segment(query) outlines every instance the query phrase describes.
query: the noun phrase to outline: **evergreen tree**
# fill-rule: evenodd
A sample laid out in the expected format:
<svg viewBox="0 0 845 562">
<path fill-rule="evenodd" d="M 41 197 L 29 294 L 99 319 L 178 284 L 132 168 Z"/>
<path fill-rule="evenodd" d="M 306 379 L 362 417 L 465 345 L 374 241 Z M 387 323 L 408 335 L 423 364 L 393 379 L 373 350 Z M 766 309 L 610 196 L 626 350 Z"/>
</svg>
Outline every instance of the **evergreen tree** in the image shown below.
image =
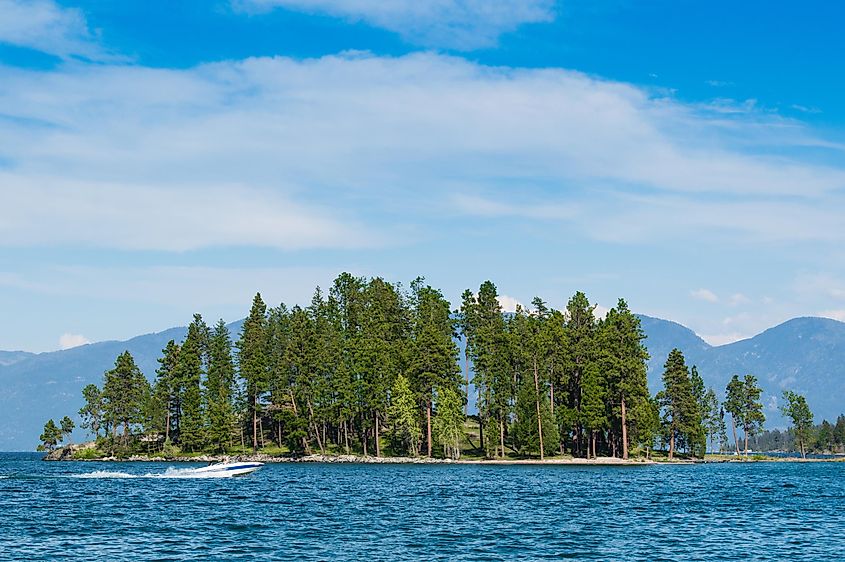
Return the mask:
<svg viewBox="0 0 845 562">
<path fill-rule="evenodd" d="M 688 370 L 682 352 L 674 348 L 670 353 L 664 366 L 663 381 L 664 389 L 658 395 L 658 400 L 663 411 L 663 421 L 666 435 L 669 442 L 669 460 L 673 458 L 676 450 L 676 446 L 682 443 L 688 447 L 700 427 L 700 418 L 697 418 L 697 406 Z"/>
<path fill-rule="evenodd" d="M 619 299 L 617 306 L 609 311 L 601 327 L 599 346 L 603 371 L 607 381 L 607 392 L 611 400 L 614 417 L 618 414 L 619 426 L 621 430 L 622 458 L 628 459 L 629 424 L 639 422 L 630 418 L 629 409 L 648 415 L 648 408 L 635 408 L 638 402 L 646 400 L 650 397 L 647 384 L 647 362 L 649 355 L 644 344 L 645 336 L 641 328 L 639 318 L 631 312 L 624 299 Z"/>
<path fill-rule="evenodd" d="M 584 293 L 578 291 L 567 303 L 566 311 L 567 321 L 566 327 L 567 339 L 569 345 L 566 366 L 568 385 L 568 410 L 561 409 L 561 416 L 573 423 L 566 433 L 572 432 L 574 453 L 586 456 L 589 452 L 586 441 L 583 422 L 587 419 L 594 419 L 596 405 L 604 401 L 607 388 L 599 378 L 599 374 L 587 375 L 587 370 L 595 368 L 596 354 L 596 324 L 592 306 Z M 584 413 L 585 400 L 589 405 L 589 412 Z M 585 396 L 585 392 L 598 394 Z M 597 420 L 599 424 L 604 422 Z"/>
<path fill-rule="evenodd" d="M 781 409 L 783 415 L 789 417 L 792 422 L 792 430 L 799 443 L 800 452 L 803 458 L 806 458 L 806 454 L 805 447 L 810 438 L 813 425 L 813 415 L 808 405 L 804 396 L 791 391 L 783 391 L 783 397 L 787 403 Z"/>
<path fill-rule="evenodd" d="M 253 452 L 257 452 L 259 445 L 259 418 L 261 414 L 264 395 L 269 390 L 269 374 L 267 354 L 267 326 L 266 307 L 259 292 L 254 297 L 249 316 L 245 319 L 239 340 L 237 344 L 239 373 L 243 381 L 246 394 L 246 402 L 247 414 L 251 422 Z"/>
<path fill-rule="evenodd" d="M 41 444 L 38 448 L 39 450 L 51 452 L 56 448 L 61 441 L 63 436 L 61 430 L 51 418 L 45 425 L 43 433 L 39 437 Z"/>
<path fill-rule="evenodd" d="M 85 429 L 89 429 L 94 435 L 95 439 L 99 437 L 99 432 L 103 418 L 103 403 L 102 394 L 99 388 L 93 384 L 89 384 L 84 388 L 82 392 L 85 403 L 83 407 L 78 412 L 82 420 L 81 427 Z"/>
<path fill-rule="evenodd" d="M 231 442 L 235 429 L 236 420 L 234 408 L 235 388 L 235 373 L 230 334 L 225 322 L 221 318 L 215 326 L 211 334 L 209 345 L 209 359 L 205 390 L 205 401 L 207 405 L 207 422 L 206 433 L 208 441 L 218 451 L 224 452 Z"/>
<path fill-rule="evenodd" d="M 822 452 L 830 452 L 833 448 L 833 439 L 834 427 L 825 419 L 816 431 L 816 448 Z"/>
<path fill-rule="evenodd" d="M 122 426 L 124 445 L 128 441 L 131 426 L 141 423 L 143 419 L 144 402 L 149 391 L 149 383 L 136 365 L 133 356 L 126 350 L 116 360 L 114 368 L 106 372 L 102 395 L 104 406 L 104 416 L 110 427 L 113 437 L 117 435 L 118 428 Z"/>
<path fill-rule="evenodd" d="M 73 420 L 67 416 L 64 416 L 60 421 L 61 440 L 64 440 L 65 436 L 69 437 L 72 433 L 73 429 L 75 428 L 75 424 Z"/>
<path fill-rule="evenodd" d="M 178 379 L 179 371 L 179 356 L 180 346 L 174 340 L 170 340 L 162 351 L 162 357 L 158 358 L 159 367 L 156 371 L 157 375 L 153 390 L 153 408 L 151 425 L 164 433 L 165 443 L 169 443 L 174 438 L 178 439 L 180 426 L 181 409 L 181 385 Z"/>
<path fill-rule="evenodd" d="M 701 404 L 701 408 L 703 415 L 703 420 L 704 428 L 709 440 L 712 449 L 713 444 L 717 442 L 724 423 L 721 407 L 715 392 L 711 387 L 705 393 Z"/>
<path fill-rule="evenodd" d="M 748 453 L 748 444 L 749 436 L 757 433 L 761 431 L 765 420 L 762 403 L 760 399 L 762 389 L 758 386 L 756 377 L 752 375 L 746 375 L 743 381 L 741 417 L 745 440 L 745 452 L 746 458 Z"/>
<path fill-rule="evenodd" d="M 208 339 L 208 329 L 199 314 L 195 314 L 192 322 L 189 326 L 186 337 L 180 348 L 177 365 L 176 378 L 179 384 L 181 399 L 181 409 L 179 438 L 182 448 L 191 451 L 201 450 L 205 442 L 205 414 L 203 410 L 201 384 L 204 368 L 204 360 Z"/>
<path fill-rule="evenodd" d="M 448 389 L 459 392 L 460 384 L 460 373 L 457 363 L 458 351 L 453 339 L 455 329 L 450 314 L 450 305 L 438 290 L 422 285 L 422 279 L 418 279 L 411 285 L 414 294 L 413 357 L 410 367 L 413 377 L 414 385 L 419 393 L 420 401 L 425 412 L 426 428 L 426 451 L 429 458 L 432 453 L 432 412 L 435 388 Z"/>
<path fill-rule="evenodd" d="M 739 443 L 736 432 L 737 422 L 742 419 L 743 415 L 745 401 L 744 396 L 745 389 L 743 384 L 737 375 L 733 375 L 726 388 L 726 396 L 723 409 L 731 415 L 732 427 L 732 432 L 735 448 L 735 454 L 739 455 Z"/>
</svg>

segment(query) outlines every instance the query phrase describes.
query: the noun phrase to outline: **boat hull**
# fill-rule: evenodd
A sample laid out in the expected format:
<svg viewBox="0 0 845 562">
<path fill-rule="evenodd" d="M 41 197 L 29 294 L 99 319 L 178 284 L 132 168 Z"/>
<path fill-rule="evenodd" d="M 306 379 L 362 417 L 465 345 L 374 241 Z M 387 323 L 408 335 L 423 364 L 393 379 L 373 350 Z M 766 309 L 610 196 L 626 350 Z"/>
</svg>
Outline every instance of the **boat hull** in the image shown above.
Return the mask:
<svg viewBox="0 0 845 562">
<path fill-rule="evenodd" d="M 257 470 L 263 466 L 263 463 L 257 462 L 234 462 L 230 463 L 219 463 L 195 469 L 194 473 L 228 477 L 239 476 L 249 474 Z"/>
</svg>

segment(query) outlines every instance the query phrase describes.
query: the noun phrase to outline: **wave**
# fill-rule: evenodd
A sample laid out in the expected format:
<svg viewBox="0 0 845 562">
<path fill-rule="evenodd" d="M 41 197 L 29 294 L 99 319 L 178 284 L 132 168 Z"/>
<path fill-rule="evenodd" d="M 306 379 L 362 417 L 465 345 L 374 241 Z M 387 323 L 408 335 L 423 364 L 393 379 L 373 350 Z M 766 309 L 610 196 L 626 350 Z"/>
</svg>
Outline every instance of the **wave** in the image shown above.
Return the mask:
<svg viewBox="0 0 845 562">
<path fill-rule="evenodd" d="M 70 476 L 75 478 L 96 479 L 130 479 L 149 478 L 172 479 L 193 479 L 216 478 L 229 478 L 233 476 L 231 473 L 220 472 L 216 473 L 212 472 L 197 472 L 192 468 L 174 468 L 170 467 L 163 473 L 155 473 L 135 474 L 117 471 L 97 471 Z"/>
</svg>

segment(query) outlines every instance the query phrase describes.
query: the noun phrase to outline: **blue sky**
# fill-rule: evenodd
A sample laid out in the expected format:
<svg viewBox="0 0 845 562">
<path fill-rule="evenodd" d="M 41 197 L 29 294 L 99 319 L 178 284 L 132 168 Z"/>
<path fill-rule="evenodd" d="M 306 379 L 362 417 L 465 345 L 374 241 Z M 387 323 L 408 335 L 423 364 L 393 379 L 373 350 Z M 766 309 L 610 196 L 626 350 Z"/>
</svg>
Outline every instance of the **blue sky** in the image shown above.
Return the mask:
<svg viewBox="0 0 845 562">
<path fill-rule="evenodd" d="M 845 9 L 832 2 L 755 2 L 483 0 L 332 0 L 106 1 L 0 0 L 0 345 L 0 349 L 52 350 L 86 341 L 124 338 L 185 323 L 193 312 L 233 320 L 245 315 L 253 292 L 261 291 L 270 303 L 306 303 L 315 284 L 326 286 L 340 270 L 407 281 L 421 274 L 456 301 L 461 291 L 492 278 L 510 305 L 540 295 L 559 308 L 578 289 L 604 308 L 624 296 L 635 311 L 680 321 L 714 343 L 732 342 L 795 316 L 815 314 L 845 320 L 845 102 L 845 41 L 839 28 Z"/>
</svg>

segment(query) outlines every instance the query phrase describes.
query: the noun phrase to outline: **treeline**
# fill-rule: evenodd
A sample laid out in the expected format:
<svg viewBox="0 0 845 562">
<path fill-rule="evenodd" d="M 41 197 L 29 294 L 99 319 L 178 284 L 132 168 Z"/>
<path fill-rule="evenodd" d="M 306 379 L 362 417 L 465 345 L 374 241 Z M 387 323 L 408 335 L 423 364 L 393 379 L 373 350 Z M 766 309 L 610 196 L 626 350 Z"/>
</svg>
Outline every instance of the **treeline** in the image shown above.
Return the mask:
<svg viewBox="0 0 845 562">
<path fill-rule="evenodd" d="M 237 447 L 257 449 L 273 445 L 294 452 L 350 452 L 379 455 L 441 455 L 457 459 L 464 449 L 486 457 L 570 454 L 583 457 L 645 455 L 655 446 L 702 457 L 709 442 L 727 450 L 726 413 L 730 414 L 735 452 L 739 452 L 738 427 L 746 441 L 761 430 L 764 419 L 755 377 L 733 378 L 721 405 L 713 389 L 707 389 L 694 366 L 689 370 L 680 351 L 674 350 L 665 362 L 663 391 L 650 396 L 646 378 L 648 355 L 639 321 L 622 299 L 601 319 L 583 292 L 574 294 L 564 310 L 551 310 L 541 298 L 509 315 L 502 311 L 496 286 L 490 281 L 463 293 L 460 307 L 453 311 L 442 293 L 418 278 L 407 287 L 378 278 L 366 279 L 343 273 L 324 294 L 318 287 L 308 307 L 267 306 L 257 294 L 235 342 L 222 319 L 211 328 L 196 314 L 183 342 L 170 341 L 163 351 L 153 384 L 141 373 L 128 351 L 120 355 L 100 386 L 88 385 L 83 391 L 82 425 L 103 441 L 105 447 L 155 451 L 225 452 Z M 467 423 L 467 405 L 473 400 L 478 413 Z M 459 342 L 463 343 L 464 355 L 459 359 Z"/>
<path fill-rule="evenodd" d="M 845 453 L 845 415 L 839 415 L 834 424 L 825 419 L 819 424 L 811 426 L 806 436 L 807 441 L 805 445 L 807 452 L 821 454 L 827 453 L 840 454 Z M 773 452 L 800 451 L 801 447 L 799 435 L 795 428 L 792 427 L 785 431 L 777 430 L 767 430 L 756 436 L 750 442 L 750 446 L 753 450 L 763 452 Z"/>
</svg>

